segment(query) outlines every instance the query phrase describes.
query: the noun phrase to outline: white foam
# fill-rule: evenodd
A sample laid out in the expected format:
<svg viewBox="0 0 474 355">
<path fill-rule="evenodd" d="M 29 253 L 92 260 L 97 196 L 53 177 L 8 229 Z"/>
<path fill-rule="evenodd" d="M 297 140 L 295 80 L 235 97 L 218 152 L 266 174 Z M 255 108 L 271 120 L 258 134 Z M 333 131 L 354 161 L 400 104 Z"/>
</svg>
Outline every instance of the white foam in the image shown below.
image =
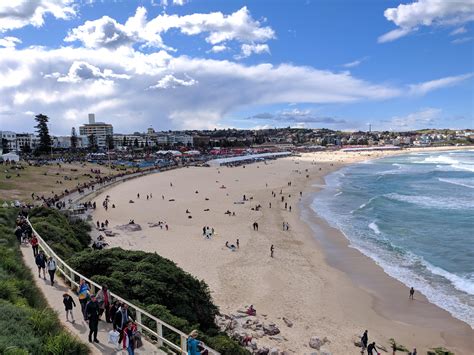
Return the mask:
<svg viewBox="0 0 474 355">
<path fill-rule="evenodd" d="M 452 209 L 456 210 L 459 209 L 464 210 L 467 208 L 474 208 L 474 201 L 471 199 L 467 199 L 439 197 L 419 196 L 407 195 L 403 195 L 396 193 L 390 193 L 383 196 L 389 199 L 404 202 L 417 205 L 423 207 L 429 208 L 446 209 Z"/>
<path fill-rule="evenodd" d="M 467 183 L 473 180 L 471 179 L 454 179 L 438 178 L 439 181 L 460 186 L 463 186 L 469 188 L 474 189 L 474 183 L 471 184 Z"/>
<path fill-rule="evenodd" d="M 378 227 L 378 226 L 375 221 L 371 223 L 367 226 L 372 230 L 373 230 L 375 234 L 380 235 L 381 233 Z"/>
<path fill-rule="evenodd" d="M 333 196 L 336 197 L 342 194 L 344 192 L 341 191 L 337 193 Z"/>
</svg>

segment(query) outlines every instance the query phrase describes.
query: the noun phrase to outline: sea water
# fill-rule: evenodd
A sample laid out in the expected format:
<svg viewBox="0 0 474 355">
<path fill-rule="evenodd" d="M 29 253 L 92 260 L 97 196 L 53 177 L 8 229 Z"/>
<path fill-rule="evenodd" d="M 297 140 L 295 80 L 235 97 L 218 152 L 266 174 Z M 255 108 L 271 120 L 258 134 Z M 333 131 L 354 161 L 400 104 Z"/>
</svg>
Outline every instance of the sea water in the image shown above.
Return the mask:
<svg viewBox="0 0 474 355">
<path fill-rule="evenodd" d="M 313 200 L 312 209 L 332 225 L 342 231 L 354 248 L 371 258 L 384 269 L 386 273 L 422 293 L 433 303 L 445 309 L 474 328 L 474 150 L 416 153 L 374 160 L 346 167 L 326 177 L 326 186 Z"/>
</svg>

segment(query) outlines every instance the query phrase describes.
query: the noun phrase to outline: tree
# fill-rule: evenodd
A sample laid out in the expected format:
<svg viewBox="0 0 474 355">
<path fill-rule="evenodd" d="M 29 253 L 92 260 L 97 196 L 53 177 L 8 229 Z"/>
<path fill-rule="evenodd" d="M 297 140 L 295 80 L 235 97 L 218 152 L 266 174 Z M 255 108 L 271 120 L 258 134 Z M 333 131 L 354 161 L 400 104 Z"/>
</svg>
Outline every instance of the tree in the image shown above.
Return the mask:
<svg viewBox="0 0 474 355">
<path fill-rule="evenodd" d="M 21 151 L 23 152 L 21 153 L 27 154 L 31 153 L 31 149 L 30 145 L 26 143 L 26 144 L 23 145 Z"/>
<path fill-rule="evenodd" d="M 106 138 L 106 144 L 109 150 L 113 150 L 114 149 L 114 145 L 113 136 L 109 135 L 107 135 Z"/>
<path fill-rule="evenodd" d="M 127 147 L 128 143 L 127 145 L 127 140 L 126 136 L 123 136 L 122 146 L 125 147 Z"/>
<path fill-rule="evenodd" d="M 97 141 L 95 135 L 92 134 L 88 136 L 88 140 L 89 142 L 88 147 L 91 152 L 96 152 L 98 147 L 97 146 Z"/>
<path fill-rule="evenodd" d="M 5 154 L 9 152 L 10 151 L 9 146 L 8 140 L 4 138 L 2 138 L 1 143 L 1 147 L 3 151 L 3 154 Z"/>
<path fill-rule="evenodd" d="M 52 145 L 52 140 L 49 134 L 48 124 L 49 120 L 48 116 L 41 114 L 35 115 L 35 120 L 37 123 L 36 127 L 39 138 L 39 144 L 37 148 L 37 152 L 41 154 L 41 153 L 46 154 L 50 152 Z"/>
<path fill-rule="evenodd" d="M 136 148 L 140 147 L 139 146 L 138 138 L 135 138 L 134 143 L 134 147 Z"/>
<path fill-rule="evenodd" d="M 74 151 L 77 147 L 78 139 L 75 127 L 72 127 L 71 134 L 71 147 Z"/>
</svg>

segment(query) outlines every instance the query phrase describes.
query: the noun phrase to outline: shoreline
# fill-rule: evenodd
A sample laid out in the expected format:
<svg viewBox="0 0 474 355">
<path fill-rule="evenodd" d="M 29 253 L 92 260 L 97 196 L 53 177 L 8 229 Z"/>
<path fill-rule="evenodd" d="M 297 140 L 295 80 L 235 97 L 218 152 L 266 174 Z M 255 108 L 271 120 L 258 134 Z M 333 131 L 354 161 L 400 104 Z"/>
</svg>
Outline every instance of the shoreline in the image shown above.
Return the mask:
<svg viewBox="0 0 474 355">
<path fill-rule="evenodd" d="M 113 246 L 158 252 L 178 263 L 180 267 L 208 283 L 216 303 L 224 313 L 233 312 L 242 305 L 253 303 L 261 313 L 268 314 L 280 327 L 288 342 L 270 344 L 294 353 L 312 352 L 307 346 L 310 335 L 337 337 L 329 347 L 334 354 L 359 352 L 350 340 L 369 327 L 369 338 L 385 344 L 390 336 L 405 345 L 415 344 L 419 350 L 441 345 L 460 354 L 467 354 L 474 345 L 468 338 L 474 334 L 469 326 L 433 304 L 423 301 L 415 312 L 405 311 L 407 318 L 399 318 L 400 310 L 393 305 L 399 297 L 382 295 L 357 282 L 331 262 L 323 245 L 314 237 L 312 228 L 301 221 L 300 211 L 302 202 L 293 203 L 294 212 L 290 213 L 280 208 L 267 209 L 267 201 L 277 201 L 269 198 L 269 189 L 280 190 L 293 194 L 292 200 L 300 189 L 305 191 L 303 201 L 313 189 L 314 180 L 305 178 L 302 169 L 304 164 L 322 185 L 325 175 L 349 164 L 388 155 L 374 152 L 347 155 L 330 152 L 305 154 L 268 163 L 259 163 L 237 168 L 186 168 L 170 173 L 154 174 L 105 190 L 113 196 L 129 193 L 122 198 L 123 202 L 144 186 L 169 192 L 170 188 L 161 183 L 176 179 L 179 186 L 186 181 L 197 186 L 200 179 L 207 179 L 199 189 L 208 189 L 212 200 L 216 199 L 210 209 L 224 209 L 229 200 L 237 199 L 245 193 L 255 198 L 252 204 L 261 203 L 263 211 L 249 211 L 248 206 L 229 205 L 237 210 L 237 217 L 224 217 L 219 213 L 211 213 L 211 218 L 204 213 L 194 214 L 195 210 L 207 203 L 201 200 L 196 204 L 193 188 L 183 194 L 169 207 L 156 206 L 156 211 L 141 210 L 147 216 L 135 217 L 143 223 L 157 214 L 172 218 L 170 239 L 164 232 L 147 228 L 137 237 L 130 234 L 106 239 Z M 340 242 L 333 247 L 348 251 L 350 265 L 364 266 L 364 271 L 376 274 L 381 286 L 408 299 L 406 287 L 385 273 L 375 262 L 349 246 L 346 238 L 337 230 L 331 229 L 325 220 L 318 220 L 317 227 Z M 198 232 L 205 223 L 217 223 L 215 240 L 203 241 Z M 231 239 L 240 235 L 242 251 L 230 253 L 222 247 L 226 239 Z M 225 177 L 228 188 L 226 196 L 212 188 L 212 174 L 220 179 Z M 137 204 L 125 208 L 109 221 L 125 223 L 124 215 L 134 217 Z M 265 248 L 275 242 L 276 255 L 274 260 L 262 259 L 260 248 Z M 264 228 L 257 236 L 246 226 L 256 219 Z M 198 221 L 186 220 L 179 210 L 189 207 Z M 295 321 L 295 328 L 286 328 L 279 319 L 284 316 Z M 290 233 L 281 232 L 281 219 L 290 222 Z M 256 187 L 264 181 L 257 181 L 262 175 L 264 179 L 273 179 L 268 188 Z M 101 219 L 110 214 L 100 210 L 93 216 Z M 287 188 L 283 183 L 290 177 L 295 187 Z M 212 260 L 190 260 L 190 255 L 196 255 L 198 259 L 213 256 Z M 312 157 L 317 160 L 319 171 L 311 163 Z M 302 170 L 298 173 L 290 170 L 292 166 Z M 394 152 L 404 155 L 413 151 Z M 430 325 L 433 320 L 442 324 Z M 247 179 L 254 173 L 256 179 Z M 234 190 L 235 180 L 239 188 Z M 354 253 L 360 253 L 357 261 Z M 181 197 L 186 200 L 182 206 Z M 440 151 L 451 150 L 444 147 Z M 421 314 L 424 309 L 428 315 Z M 434 311 L 435 317 L 429 317 Z M 181 216 L 172 217 L 173 213 Z"/>
</svg>

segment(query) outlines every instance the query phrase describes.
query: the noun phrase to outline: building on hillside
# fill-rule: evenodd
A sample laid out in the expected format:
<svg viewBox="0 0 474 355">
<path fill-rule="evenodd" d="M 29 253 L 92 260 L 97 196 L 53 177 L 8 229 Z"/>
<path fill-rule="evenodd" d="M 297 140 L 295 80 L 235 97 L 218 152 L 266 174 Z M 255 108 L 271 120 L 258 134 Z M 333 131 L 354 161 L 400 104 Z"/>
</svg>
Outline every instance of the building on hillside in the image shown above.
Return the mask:
<svg viewBox="0 0 474 355">
<path fill-rule="evenodd" d="M 91 113 L 89 116 L 89 123 L 83 125 L 79 127 L 79 132 L 81 136 L 94 136 L 98 147 L 101 148 L 107 148 L 107 136 L 113 137 L 113 126 L 110 124 L 95 121 L 95 114 Z"/>
</svg>

